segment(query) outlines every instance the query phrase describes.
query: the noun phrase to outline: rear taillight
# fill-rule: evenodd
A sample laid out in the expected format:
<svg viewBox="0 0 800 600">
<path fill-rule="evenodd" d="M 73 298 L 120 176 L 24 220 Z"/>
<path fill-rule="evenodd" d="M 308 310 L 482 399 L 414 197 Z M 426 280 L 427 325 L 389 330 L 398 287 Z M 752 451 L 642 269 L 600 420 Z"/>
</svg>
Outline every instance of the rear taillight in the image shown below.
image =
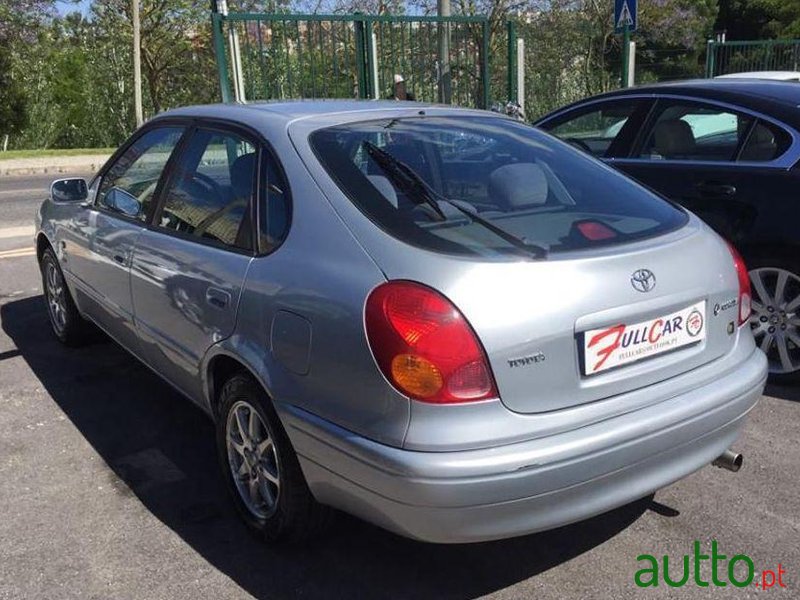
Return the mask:
<svg viewBox="0 0 800 600">
<path fill-rule="evenodd" d="M 743 259 L 734 246 L 729 243 L 728 246 L 733 258 L 738 280 L 738 324 L 741 325 L 747 323 L 751 312 L 752 302 L 751 286 L 748 271 Z"/>
<path fill-rule="evenodd" d="M 406 281 L 396 281 L 383 284 L 375 289 L 368 298 L 365 310 L 366 331 L 371 349 L 384 376 L 402 393 L 416 400 L 433 403 L 450 403 L 474 401 L 497 397 L 496 386 L 484 352 L 468 322 L 454 305 L 439 293 L 423 285 Z"/>
</svg>

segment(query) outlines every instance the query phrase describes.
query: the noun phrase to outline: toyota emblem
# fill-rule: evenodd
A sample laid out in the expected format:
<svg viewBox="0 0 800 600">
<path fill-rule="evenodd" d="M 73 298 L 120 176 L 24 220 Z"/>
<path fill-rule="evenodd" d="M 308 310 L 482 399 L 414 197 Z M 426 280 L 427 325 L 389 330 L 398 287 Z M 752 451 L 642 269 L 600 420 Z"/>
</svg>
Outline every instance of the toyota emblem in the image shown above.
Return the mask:
<svg viewBox="0 0 800 600">
<path fill-rule="evenodd" d="M 648 269 L 637 269 L 631 277 L 631 283 L 634 289 L 643 293 L 651 291 L 655 287 L 656 281 L 655 275 Z"/>
</svg>

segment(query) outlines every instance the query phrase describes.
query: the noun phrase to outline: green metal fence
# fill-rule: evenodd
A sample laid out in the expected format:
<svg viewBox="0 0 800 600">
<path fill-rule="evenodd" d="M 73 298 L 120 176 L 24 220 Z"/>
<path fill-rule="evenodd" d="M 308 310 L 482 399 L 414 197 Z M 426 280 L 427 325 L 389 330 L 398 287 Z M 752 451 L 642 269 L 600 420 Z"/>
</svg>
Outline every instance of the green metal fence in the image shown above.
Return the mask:
<svg viewBox="0 0 800 600">
<path fill-rule="evenodd" d="M 797 71 L 800 64 L 800 40 L 767 40 L 765 41 L 751 41 L 709 42 L 706 63 L 706 77 L 712 77 L 725 74 L 754 71 Z"/>
<path fill-rule="evenodd" d="M 235 97 L 231 87 L 236 85 L 233 63 L 237 58 L 232 48 L 239 47 L 244 98 L 248 100 L 306 98 L 382 98 L 391 95 L 395 75 L 403 75 L 408 90 L 421 101 L 440 101 L 440 79 L 442 68 L 440 61 L 439 36 L 444 35 L 448 41 L 447 63 L 450 72 L 449 101 L 457 105 L 486 108 L 494 101 L 512 99 L 516 88 L 512 64 L 515 59 L 516 38 L 513 25 L 509 24 L 500 32 L 492 32 L 487 17 L 453 17 L 341 15 L 310 15 L 243 13 L 212 14 L 216 50 L 223 100 L 227 101 Z M 502 53 L 492 50 L 502 46 Z"/>
</svg>

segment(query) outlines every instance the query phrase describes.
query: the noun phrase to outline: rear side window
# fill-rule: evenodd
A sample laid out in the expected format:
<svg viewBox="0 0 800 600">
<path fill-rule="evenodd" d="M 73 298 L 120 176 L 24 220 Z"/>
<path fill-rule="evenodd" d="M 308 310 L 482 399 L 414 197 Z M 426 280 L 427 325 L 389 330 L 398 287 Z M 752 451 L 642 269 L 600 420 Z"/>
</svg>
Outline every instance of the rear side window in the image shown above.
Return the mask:
<svg viewBox="0 0 800 600">
<path fill-rule="evenodd" d="M 533 128 L 508 118 L 471 117 L 412 117 L 345 124 L 316 131 L 310 135 L 310 143 L 322 165 L 354 204 L 380 227 L 407 243 L 443 252 L 498 257 L 519 255 L 529 249 L 539 255 L 595 246 L 617 244 L 670 231 L 686 223 L 687 214 L 599 162 Z"/>
<path fill-rule="evenodd" d="M 735 112 L 717 106 L 698 103 L 670 102 L 661 104 L 657 116 L 645 138 L 640 157 L 655 160 L 718 161 L 733 161 L 737 150 L 747 134 L 754 120 L 751 116 Z"/>
<path fill-rule="evenodd" d="M 762 162 L 774 160 L 782 155 L 791 145 L 791 136 L 781 128 L 760 119 L 754 126 L 747 139 L 738 158 L 739 161 Z"/>
<path fill-rule="evenodd" d="M 286 236 L 290 222 L 290 205 L 288 185 L 274 157 L 268 152 L 264 152 L 263 166 L 265 174 L 262 181 L 262 190 L 261 197 L 267 200 L 260 205 L 259 218 L 260 251 L 269 252 L 279 246 Z"/>
<path fill-rule="evenodd" d="M 160 227 L 229 247 L 248 250 L 253 248 L 251 210 L 255 187 L 257 156 L 256 149 L 249 141 L 234 134 L 200 129 L 194 133 L 180 156 L 173 175 L 166 191 L 162 210 L 157 217 L 157 222 Z"/>
</svg>

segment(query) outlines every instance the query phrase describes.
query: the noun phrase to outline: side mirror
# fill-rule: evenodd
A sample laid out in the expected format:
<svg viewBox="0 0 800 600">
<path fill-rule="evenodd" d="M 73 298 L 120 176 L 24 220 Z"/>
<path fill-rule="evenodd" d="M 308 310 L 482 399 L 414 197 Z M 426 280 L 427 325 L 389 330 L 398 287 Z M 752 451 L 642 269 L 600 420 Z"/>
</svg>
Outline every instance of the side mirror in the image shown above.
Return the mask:
<svg viewBox="0 0 800 600">
<path fill-rule="evenodd" d="M 113 187 L 105 195 L 103 202 L 107 207 L 126 216 L 135 218 L 139 215 L 141 207 L 137 198 L 131 194 L 117 187 Z"/>
<path fill-rule="evenodd" d="M 51 197 L 54 202 L 85 202 L 88 198 L 88 185 L 85 179 L 81 178 L 69 178 L 54 181 L 50 187 L 50 193 Z"/>
</svg>

